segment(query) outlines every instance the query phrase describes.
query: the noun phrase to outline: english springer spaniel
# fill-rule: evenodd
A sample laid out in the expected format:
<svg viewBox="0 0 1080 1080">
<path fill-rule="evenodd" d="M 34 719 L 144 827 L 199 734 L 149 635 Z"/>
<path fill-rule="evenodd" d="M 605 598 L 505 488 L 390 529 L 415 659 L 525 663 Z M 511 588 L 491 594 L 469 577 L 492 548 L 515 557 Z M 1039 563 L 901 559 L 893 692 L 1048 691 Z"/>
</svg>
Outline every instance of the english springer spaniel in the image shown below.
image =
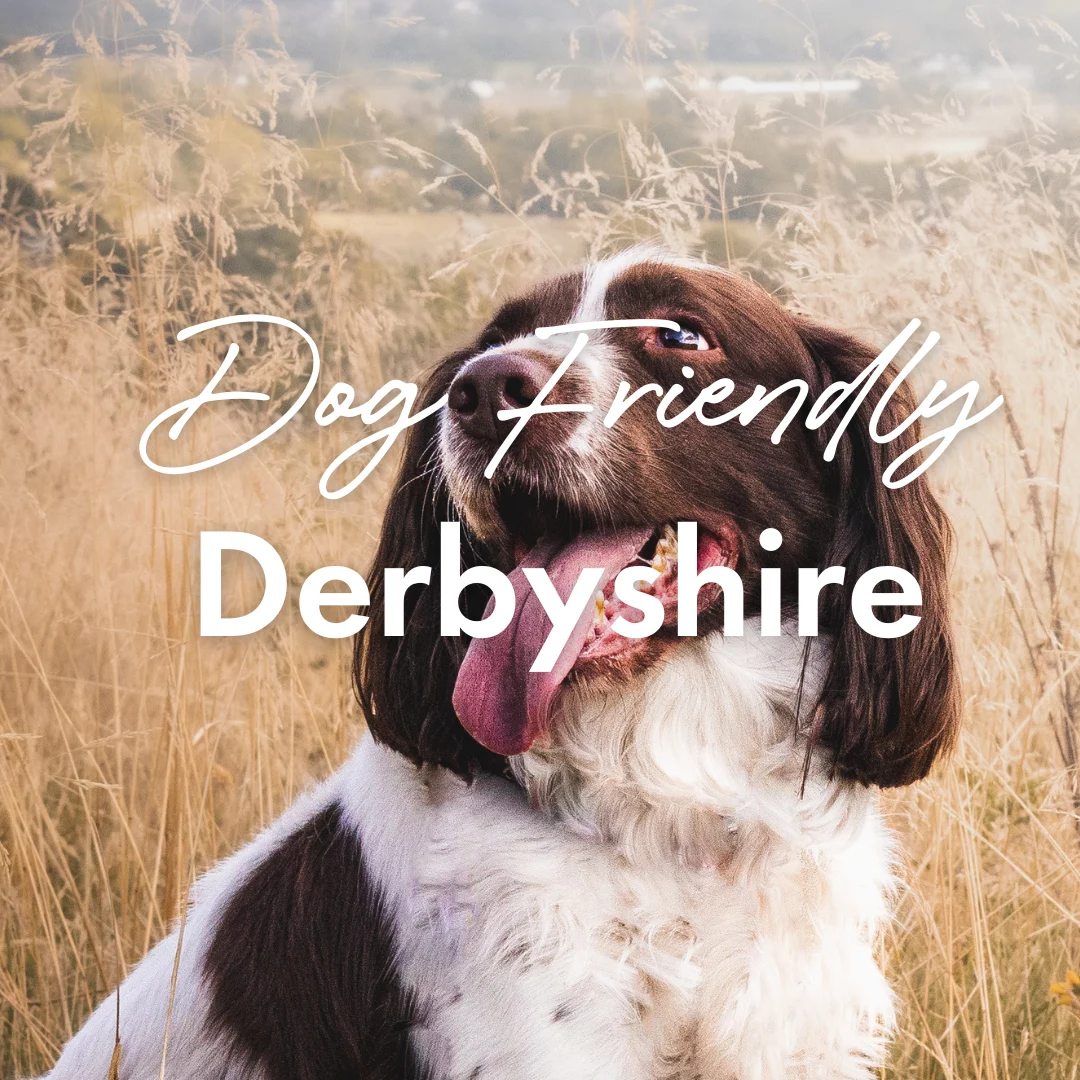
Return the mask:
<svg viewBox="0 0 1080 1080">
<path fill-rule="evenodd" d="M 776 445 L 769 438 L 791 403 L 777 398 L 749 425 L 662 427 L 645 399 L 608 429 L 601 419 L 619 385 L 686 383 L 683 405 L 711 378 L 733 379 L 732 402 L 801 378 L 814 396 L 861 373 L 877 352 L 849 335 L 787 310 L 742 277 L 690 261 L 636 251 L 548 281 L 505 304 L 471 344 L 439 362 L 417 404 L 449 403 L 411 429 L 369 580 L 369 622 L 355 644 L 354 681 L 369 731 L 342 769 L 198 883 L 183 931 L 163 939 L 119 987 L 119 1080 L 175 1080 L 869 1080 L 885 1059 L 895 1002 L 875 956 L 894 885 L 894 847 L 873 790 L 918 781 L 953 738 L 960 708 L 947 601 L 948 522 L 923 477 L 894 491 L 882 488 L 882 471 L 920 437 L 914 427 L 884 446 L 867 435 L 884 384 L 871 391 L 828 462 L 821 453 L 831 430 L 809 431 L 797 416 Z M 501 636 L 475 640 L 439 635 L 439 522 L 460 519 L 465 566 L 489 564 L 520 580 L 523 566 L 546 566 L 554 585 L 574 580 L 580 566 L 605 565 L 607 589 L 549 674 L 528 671 L 543 620 L 527 602 Z M 700 564 L 734 566 L 747 584 L 745 634 L 724 636 L 722 593 L 702 590 L 698 637 L 679 637 L 675 630 L 672 522 L 698 523 Z M 762 634 L 755 583 L 764 558 L 758 535 L 772 526 L 784 542 L 766 561 L 781 568 L 785 604 L 793 598 L 796 567 L 846 566 L 846 585 L 821 591 L 821 637 Z M 597 404 L 593 412 L 539 414 L 525 427 L 489 481 L 483 471 L 511 425 L 499 412 L 534 400 L 567 353 L 567 338 L 538 338 L 536 328 L 588 320 L 673 319 L 680 329 L 635 326 L 597 331 L 546 401 Z M 861 573 L 882 563 L 908 569 L 922 588 L 921 622 L 905 637 L 876 638 L 852 622 L 850 586 Z M 611 633 L 611 578 L 634 560 L 653 563 L 667 618 L 657 634 L 636 640 Z M 116 996 L 110 996 L 62 1053 L 53 1080 L 105 1080 L 115 1050 Z M 431 584 L 406 587 L 402 636 L 384 634 L 384 568 L 433 567 Z M 463 614 L 480 619 L 489 594 L 477 587 L 463 593 Z M 884 410 L 893 428 L 912 406 L 902 387 Z"/>
</svg>

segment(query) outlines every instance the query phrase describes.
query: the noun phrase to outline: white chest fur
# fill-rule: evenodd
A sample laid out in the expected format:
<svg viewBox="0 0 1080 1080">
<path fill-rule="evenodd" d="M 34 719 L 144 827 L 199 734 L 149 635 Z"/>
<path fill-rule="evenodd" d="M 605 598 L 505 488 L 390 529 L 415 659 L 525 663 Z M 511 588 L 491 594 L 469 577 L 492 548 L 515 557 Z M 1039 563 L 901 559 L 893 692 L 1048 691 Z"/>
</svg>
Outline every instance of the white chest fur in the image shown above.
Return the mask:
<svg viewBox="0 0 1080 1080">
<path fill-rule="evenodd" d="M 678 859 L 631 860 L 613 844 L 575 834 L 568 826 L 530 808 L 520 790 L 505 781 L 486 777 L 469 786 L 438 770 L 425 774 L 368 742 L 341 775 L 341 792 L 375 874 L 385 886 L 398 931 L 403 979 L 416 988 L 426 1020 L 416 1036 L 423 1057 L 435 1064 L 435 1074 L 465 1080 L 577 1078 L 762 1080 L 867 1077 L 881 1057 L 892 1014 L 889 990 L 874 961 L 872 947 L 889 878 L 886 835 L 866 792 L 848 792 L 861 805 L 843 816 L 843 828 L 826 843 L 800 849 L 748 821 L 737 823 L 731 843 L 732 857 L 721 866 L 693 867 Z"/>
</svg>

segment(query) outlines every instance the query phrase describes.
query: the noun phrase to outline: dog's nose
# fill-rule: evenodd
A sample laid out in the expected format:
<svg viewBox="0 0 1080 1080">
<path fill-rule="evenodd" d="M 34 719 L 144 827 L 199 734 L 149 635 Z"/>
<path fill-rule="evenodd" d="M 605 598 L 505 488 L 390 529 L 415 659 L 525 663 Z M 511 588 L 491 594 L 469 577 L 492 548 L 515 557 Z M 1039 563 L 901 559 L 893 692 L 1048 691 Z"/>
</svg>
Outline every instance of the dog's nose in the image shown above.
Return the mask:
<svg viewBox="0 0 1080 1080">
<path fill-rule="evenodd" d="M 457 424 L 467 435 L 482 441 L 497 442 L 510 421 L 500 421 L 496 415 L 500 410 L 520 408 L 528 405 L 538 396 L 551 373 L 538 361 L 522 355 L 494 353 L 469 362 L 454 379 L 449 389 L 448 406 Z"/>
</svg>

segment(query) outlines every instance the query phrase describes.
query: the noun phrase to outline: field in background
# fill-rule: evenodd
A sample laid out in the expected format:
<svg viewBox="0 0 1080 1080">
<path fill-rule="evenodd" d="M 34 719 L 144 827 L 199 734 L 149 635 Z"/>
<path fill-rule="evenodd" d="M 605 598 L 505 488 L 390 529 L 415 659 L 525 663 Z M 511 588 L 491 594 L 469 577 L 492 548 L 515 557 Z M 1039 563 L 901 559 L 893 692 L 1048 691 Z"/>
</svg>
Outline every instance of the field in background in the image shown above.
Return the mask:
<svg viewBox="0 0 1080 1080">
<path fill-rule="evenodd" d="M 607 146 L 616 174 L 541 142 L 511 198 L 482 137 L 460 129 L 485 206 L 432 207 L 431 198 L 462 179 L 371 111 L 371 138 L 390 165 L 363 172 L 349 143 L 334 143 L 306 76 L 247 30 L 218 64 L 189 64 L 182 42 L 164 34 L 122 53 L 87 36 L 74 56 L 31 42 L 0 60 L 0 862 L 0 1077 L 41 1070 L 104 994 L 175 919 L 193 877 L 279 814 L 303 787 L 338 765 L 360 731 L 344 646 L 313 637 L 296 617 L 295 587 L 317 565 L 366 566 L 392 470 L 389 461 L 352 497 L 331 504 L 317 494 L 321 469 L 361 432 L 313 424 L 310 407 L 275 438 L 222 468 L 184 478 L 154 475 L 137 458 L 138 437 L 151 416 L 200 389 L 224 352 L 224 338 L 174 342 L 179 328 L 234 311 L 291 317 L 315 336 L 324 359 L 323 390 L 339 379 L 369 391 L 391 377 L 410 377 L 473 329 L 502 291 L 643 236 L 732 265 L 799 307 L 885 343 L 914 315 L 942 334 L 921 381 L 979 379 L 987 397 L 1000 386 L 1009 408 L 960 441 L 931 471 L 956 523 L 955 610 L 964 659 L 967 718 L 959 751 L 925 783 L 884 800 L 904 847 L 905 885 L 882 951 L 903 1008 L 890 1076 L 933 1080 L 1073 1080 L 1080 1075 L 1080 1004 L 1060 1005 L 1049 988 L 1080 964 L 1080 816 L 1077 812 L 1077 682 L 1080 281 L 1077 253 L 1080 153 L 1019 100 L 1016 132 L 968 159 L 882 165 L 870 189 L 811 102 L 818 135 L 797 143 L 790 188 L 737 205 L 757 164 L 743 144 L 785 143 L 784 108 L 749 119 L 674 75 L 670 91 L 693 122 L 693 145 L 673 146 L 669 129 L 612 116 Z M 201 529 L 244 529 L 266 537 L 286 558 L 292 595 L 271 630 L 232 642 L 198 638 L 193 545 Z M 295 391 L 309 362 L 293 337 L 276 331 L 242 343 L 279 410 Z M 184 449 L 200 456 L 256 429 L 252 409 L 237 410 Z M 404 206 L 380 203 L 389 167 Z"/>
</svg>

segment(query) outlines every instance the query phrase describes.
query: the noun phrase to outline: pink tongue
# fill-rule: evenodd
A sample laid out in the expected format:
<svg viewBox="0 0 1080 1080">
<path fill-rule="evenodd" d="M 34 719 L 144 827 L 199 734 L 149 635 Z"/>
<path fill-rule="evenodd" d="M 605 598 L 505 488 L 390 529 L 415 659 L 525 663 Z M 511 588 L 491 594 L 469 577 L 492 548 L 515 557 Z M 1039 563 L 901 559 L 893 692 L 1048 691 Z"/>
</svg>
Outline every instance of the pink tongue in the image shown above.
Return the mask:
<svg viewBox="0 0 1080 1080">
<path fill-rule="evenodd" d="M 516 596 L 515 613 L 507 629 L 495 637 L 473 639 L 459 670 L 452 702 L 462 724 L 475 739 L 493 752 L 507 756 L 524 752 L 546 730 L 552 698 L 578 659 L 594 617 L 594 604 L 587 604 L 550 673 L 529 671 L 546 639 L 552 624 L 522 571 L 527 568 L 543 567 L 564 603 L 585 568 L 604 568 L 600 589 L 634 559 L 653 531 L 647 527 L 607 533 L 586 533 L 571 541 L 541 540 L 509 576 Z"/>
</svg>

